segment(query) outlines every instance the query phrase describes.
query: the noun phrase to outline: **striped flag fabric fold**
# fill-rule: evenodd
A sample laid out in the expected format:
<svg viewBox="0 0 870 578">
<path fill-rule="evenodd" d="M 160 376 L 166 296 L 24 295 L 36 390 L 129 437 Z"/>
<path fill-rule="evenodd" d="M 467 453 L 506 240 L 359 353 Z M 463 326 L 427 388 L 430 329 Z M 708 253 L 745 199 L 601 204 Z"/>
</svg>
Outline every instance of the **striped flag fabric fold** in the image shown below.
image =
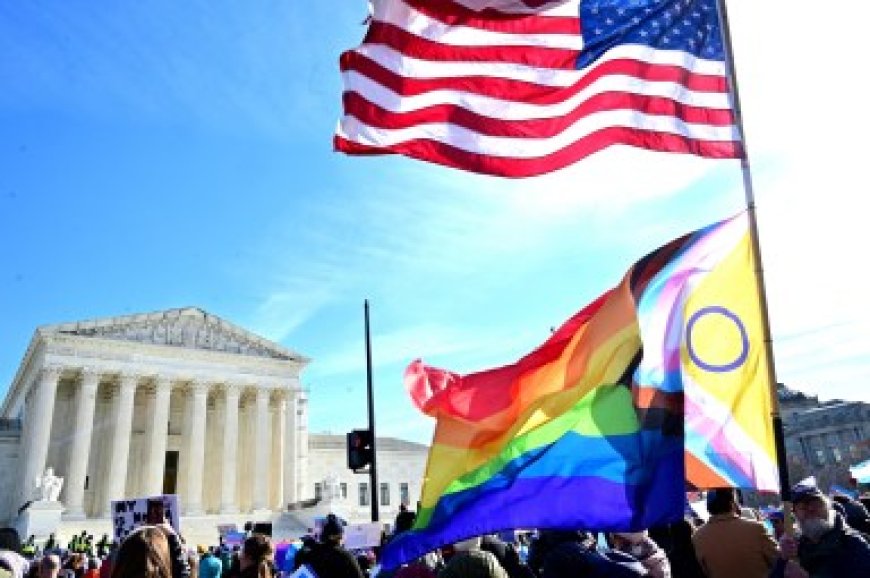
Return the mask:
<svg viewBox="0 0 870 578">
<path fill-rule="evenodd" d="M 578 312 L 536 349 L 513 364 L 461 376 L 414 360 L 405 371 L 405 384 L 415 406 L 437 420 L 415 527 L 389 541 L 383 552 L 383 567 L 392 568 L 440 547 L 473 536 L 524 528 L 581 529 L 596 531 L 635 531 L 682 518 L 687 484 L 696 488 L 729 486 L 770 490 L 778 488 L 770 413 L 769 392 L 757 289 L 754 280 L 746 213 L 741 214 L 672 241 L 633 264 L 620 283 Z"/>
<path fill-rule="evenodd" d="M 560 2 L 536 2 L 529 0 L 378 0 L 373 3 L 372 19 L 362 45 L 341 55 L 340 64 L 344 85 L 342 115 L 333 141 L 336 150 L 351 154 L 398 154 L 475 172 L 510 177 L 526 177 L 558 170 L 611 145 L 624 145 L 717 158 L 735 158 L 743 155 L 729 99 L 716 0 L 567 0 Z"/>
<path fill-rule="evenodd" d="M 636 376 L 637 383 L 653 383 L 657 391 L 681 391 L 684 396 L 686 480 L 694 488 L 737 487 L 777 493 L 780 489 L 772 421 L 771 384 L 764 342 L 762 316 L 747 214 L 745 212 L 695 233 L 683 254 L 664 269 L 655 283 L 648 287 L 637 307 L 646 354 Z"/>
</svg>

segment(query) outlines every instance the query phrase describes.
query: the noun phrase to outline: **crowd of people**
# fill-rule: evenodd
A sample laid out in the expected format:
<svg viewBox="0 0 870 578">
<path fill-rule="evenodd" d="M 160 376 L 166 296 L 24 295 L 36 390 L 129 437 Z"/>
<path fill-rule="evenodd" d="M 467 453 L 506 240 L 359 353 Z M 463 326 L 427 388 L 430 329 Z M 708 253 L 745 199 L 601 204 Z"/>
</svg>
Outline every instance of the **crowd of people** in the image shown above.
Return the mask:
<svg viewBox="0 0 870 578">
<path fill-rule="evenodd" d="M 0 578 L 284 578 L 301 569 L 319 578 L 619 578 L 870 578 L 870 520 L 868 498 L 856 499 L 841 495 L 830 498 L 813 485 L 797 485 L 792 491 L 793 517 L 797 532 L 790 532 L 782 510 L 757 511 L 741 507 L 734 489 L 710 490 L 705 498 L 709 518 L 703 521 L 691 512 L 681 522 L 637 532 L 596 533 L 577 530 L 538 530 L 472 537 L 432 552 L 399 568 L 386 570 L 377 565 L 383 544 L 413 527 L 414 513 L 402 507 L 392 532 L 379 547 L 351 552 L 343 547 L 344 522 L 330 514 L 315 538 L 312 532 L 291 543 L 274 544 L 267 535 L 251 533 L 241 545 L 231 546 L 220 540 L 216 546 L 191 548 L 170 525 L 142 526 L 115 545 L 105 536 L 98 542 L 83 532 L 62 548 L 52 537 L 40 548 L 31 537 L 22 544 L 14 529 L 0 529 Z"/>
</svg>

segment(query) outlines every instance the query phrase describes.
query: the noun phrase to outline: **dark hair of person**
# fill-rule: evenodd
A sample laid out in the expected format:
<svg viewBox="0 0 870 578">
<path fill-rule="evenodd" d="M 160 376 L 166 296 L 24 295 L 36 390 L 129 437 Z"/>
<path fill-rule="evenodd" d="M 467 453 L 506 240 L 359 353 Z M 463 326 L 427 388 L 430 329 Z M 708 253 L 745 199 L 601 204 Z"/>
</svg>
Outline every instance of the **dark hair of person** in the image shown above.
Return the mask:
<svg viewBox="0 0 870 578">
<path fill-rule="evenodd" d="M 273 553 L 272 544 L 267 536 L 260 534 L 255 534 L 245 539 L 242 550 L 245 554 L 257 568 L 257 574 L 258 578 L 272 578 L 273 574 L 270 559 Z"/>
<path fill-rule="evenodd" d="M 168 541 L 166 535 L 162 529 L 152 526 L 143 526 L 126 537 L 121 544 L 111 573 L 111 578 L 172 578 L 172 567 Z"/>
<path fill-rule="evenodd" d="M 0 528 L 0 550 L 7 550 L 15 552 L 19 552 L 21 548 L 21 542 L 20 537 L 16 529 L 9 527 Z"/>
<path fill-rule="evenodd" d="M 732 488 L 720 488 L 713 491 L 715 493 L 710 497 L 708 497 L 707 507 L 708 511 L 711 515 L 715 515 L 729 513 L 733 512 L 734 506 L 736 502 L 734 491 Z"/>
</svg>

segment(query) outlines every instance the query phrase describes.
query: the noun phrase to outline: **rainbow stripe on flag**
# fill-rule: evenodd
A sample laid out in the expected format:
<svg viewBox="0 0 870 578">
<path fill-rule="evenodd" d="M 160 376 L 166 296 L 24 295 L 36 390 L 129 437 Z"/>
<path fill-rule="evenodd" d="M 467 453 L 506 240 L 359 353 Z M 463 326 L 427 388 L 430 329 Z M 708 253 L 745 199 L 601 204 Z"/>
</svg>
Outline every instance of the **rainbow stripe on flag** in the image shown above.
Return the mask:
<svg viewBox="0 0 870 578">
<path fill-rule="evenodd" d="M 776 477 L 766 378 L 757 289 L 754 281 L 746 215 L 742 214 L 666 244 L 633 265 L 620 283 L 573 316 L 540 347 L 513 364 L 463 376 L 414 361 L 406 371 L 405 382 L 415 405 L 438 420 L 426 470 L 420 509 L 414 529 L 394 538 L 384 550 L 383 566 L 389 569 L 444 545 L 470 537 L 507 529 L 544 528 L 632 531 L 682 518 L 687 478 L 695 487 L 732 486 L 770 488 Z"/>
</svg>

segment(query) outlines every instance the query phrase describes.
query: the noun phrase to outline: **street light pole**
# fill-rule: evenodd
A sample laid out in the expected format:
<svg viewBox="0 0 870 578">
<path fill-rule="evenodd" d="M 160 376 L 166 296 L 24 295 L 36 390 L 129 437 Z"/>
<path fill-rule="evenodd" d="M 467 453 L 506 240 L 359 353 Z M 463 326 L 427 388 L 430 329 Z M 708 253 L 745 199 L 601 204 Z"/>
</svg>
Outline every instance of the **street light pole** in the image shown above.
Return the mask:
<svg viewBox="0 0 870 578">
<path fill-rule="evenodd" d="M 369 304 L 367 298 L 364 302 L 365 336 L 367 371 L 368 420 L 368 427 L 371 438 L 371 462 L 369 471 L 371 490 L 371 518 L 372 522 L 379 522 L 379 502 L 377 468 L 376 438 L 375 427 L 373 382 L 372 375 L 372 361 L 369 316 Z"/>
</svg>

